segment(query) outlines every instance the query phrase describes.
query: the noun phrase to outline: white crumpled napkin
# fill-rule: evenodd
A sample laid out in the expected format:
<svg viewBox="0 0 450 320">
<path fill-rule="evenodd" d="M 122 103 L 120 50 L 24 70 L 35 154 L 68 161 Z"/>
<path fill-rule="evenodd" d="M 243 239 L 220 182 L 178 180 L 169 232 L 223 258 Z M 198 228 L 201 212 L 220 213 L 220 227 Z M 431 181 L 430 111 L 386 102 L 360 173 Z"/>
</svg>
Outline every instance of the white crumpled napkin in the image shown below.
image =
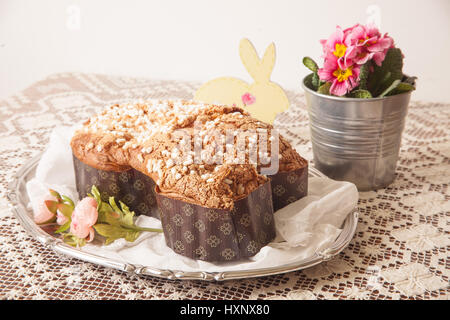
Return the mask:
<svg viewBox="0 0 450 320">
<path fill-rule="evenodd" d="M 129 263 L 157 268 L 186 271 L 230 271 L 272 267 L 277 265 L 286 264 L 310 257 L 316 252 L 324 250 L 332 244 L 341 232 L 340 228 L 347 215 L 356 207 L 358 199 L 358 193 L 354 184 L 347 182 L 340 182 L 325 178 L 309 178 L 308 194 L 309 195 L 275 212 L 275 221 L 277 236 L 275 240 L 263 248 L 253 257 L 242 261 L 226 263 L 213 263 L 197 260 L 193 260 L 177 254 L 165 245 L 164 234 L 143 232 L 133 244 L 121 238 L 108 246 L 89 243 L 80 250 Z M 74 127 L 61 127 L 54 129 L 51 135 L 49 144 L 38 165 L 35 177 L 27 183 L 27 191 L 32 207 L 52 188 L 76 200 L 78 198 L 75 186 L 70 139 L 74 131 Z M 136 221 L 136 225 L 157 228 L 161 228 L 161 222 L 157 219 L 145 216 L 139 216 Z"/>
</svg>

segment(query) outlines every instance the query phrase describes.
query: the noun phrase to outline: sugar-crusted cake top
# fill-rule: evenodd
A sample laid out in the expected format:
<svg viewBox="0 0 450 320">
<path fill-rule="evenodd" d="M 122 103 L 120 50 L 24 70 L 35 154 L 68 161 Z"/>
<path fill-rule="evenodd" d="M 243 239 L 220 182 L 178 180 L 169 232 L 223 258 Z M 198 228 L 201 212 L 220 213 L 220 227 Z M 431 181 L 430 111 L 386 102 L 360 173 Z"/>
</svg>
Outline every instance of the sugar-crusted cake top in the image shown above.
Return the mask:
<svg viewBox="0 0 450 320">
<path fill-rule="evenodd" d="M 253 118 L 242 109 L 234 106 L 225 106 L 205 104 L 182 100 L 176 101 L 151 100 L 140 103 L 108 106 L 99 114 L 86 121 L 81 129 L 77 131 L 72 139 L 71 144 L 74 155 L 84 163 L 101 170 L 120 171 L 134 168 L 151 177 L 158 184 L 159 191 L 169 196 L 213 208 L 231 209 L 234 201 L 246 196 L 259 186 L 267 181 L 267 177 L 258 173 L 275 155 L 281 171 L 291 171 L 306 166 L 306 160 L 300 157 L 284 138 L 273 135 L 273 127 Z M 278 152 L 273 153 L 271 148 L 278 142 Z"/>
</svg>

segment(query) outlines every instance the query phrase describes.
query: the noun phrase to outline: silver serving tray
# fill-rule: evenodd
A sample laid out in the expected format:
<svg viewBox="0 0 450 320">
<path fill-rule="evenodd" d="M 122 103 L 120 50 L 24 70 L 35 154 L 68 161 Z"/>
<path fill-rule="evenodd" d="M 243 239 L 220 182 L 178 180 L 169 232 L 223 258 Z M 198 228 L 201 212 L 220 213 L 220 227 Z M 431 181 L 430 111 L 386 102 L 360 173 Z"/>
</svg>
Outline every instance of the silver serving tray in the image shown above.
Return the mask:
<svg viewBox="0 0 450 320">
<path fill-rule="evenodd" d="M 285 264 L 274 267 L 266 268 L 253 269 L 241 271 L 209 272 L 204 271 L 188 272 L 176 270 L 160 269 L 143 265 L 138 265 L 124 262 L 99 256 L 91 253 L 87 253 L 66 244 L 60 239 L 53 236 L 47 233 L 34 223 L 31 211 L 27 209 L 29 203 L 29 199 L 26 190 L 26 183 L 34 177 L 36 167 L 40 159 L 42 154 L 40 154 L 25 164 L 16 174 L 9 183 L 9 192 L 7 196 L 10 202 L 11 209 L 24 228 L 28 233 L 47 247 L 59 253 L 72 257 L 103 266 L 112 268 L 140 275 L 148 275 L 166 279 L 195 280 L 220 281 L 274 275 L 304 269 L 318 264 L 331 259 L 345 248 L 351 240 L 355 232 L 358 219 L 358 213 L 356 209 L 349 213 L 343 224 L 341 233 L 332 246 L 321 252 L 317 252 L 309 258 L 300 260 L 293 263 Z M 309 172 L 309 177 L 320 177 L 324 175 L 315 169 L 310 167 Z"/>
</svg>

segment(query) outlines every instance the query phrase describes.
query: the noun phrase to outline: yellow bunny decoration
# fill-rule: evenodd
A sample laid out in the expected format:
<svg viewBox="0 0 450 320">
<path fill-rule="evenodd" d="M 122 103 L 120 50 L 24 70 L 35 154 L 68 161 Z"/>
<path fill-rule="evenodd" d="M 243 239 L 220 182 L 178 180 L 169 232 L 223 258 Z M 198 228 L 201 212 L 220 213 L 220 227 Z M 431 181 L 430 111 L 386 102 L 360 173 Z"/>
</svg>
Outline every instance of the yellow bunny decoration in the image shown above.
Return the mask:
<svg viewBox="0 0 450 320">
<path fill-rule="evenodd" d="M 275 63 L 275 47 L 273 43 L 268 46 L 261 60 L 254 47 L 248 39 L 241 39 L 239 50 L 241 59 L 246 69 L 253 79 L 255 83 L 249 84 L 239 79 L 230 77 L 223 77 L 212 80 L 201 86 L 194 95 L 194 100 L 210 103 L 216 103 L 230 105 L 234 104 L 245 109 L 254 117 L 262 121 L 272 124 L 277 114 L 286 110 L 289 106 L 288 98 L 282 88 L 269 80 Z"/>
</svg>

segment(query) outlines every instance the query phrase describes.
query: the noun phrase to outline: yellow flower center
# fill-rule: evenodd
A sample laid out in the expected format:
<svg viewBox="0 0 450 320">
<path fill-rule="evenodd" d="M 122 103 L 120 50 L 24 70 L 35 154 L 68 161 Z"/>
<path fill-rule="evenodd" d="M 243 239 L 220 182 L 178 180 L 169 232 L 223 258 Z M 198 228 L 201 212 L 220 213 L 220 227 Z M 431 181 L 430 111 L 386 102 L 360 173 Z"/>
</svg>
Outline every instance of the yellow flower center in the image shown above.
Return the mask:
<svg viewBox="0 0 450 320">
<path fill-rule="evenodd" d="M 337 57 L 339 58 L 344 56 L 346 51 L 347 47 L 343 44 L 336 43 L 335 46 L 335 51 L 333 51 L 333 54 Z"/>
<path fill-rule="evenodd" d="M 350 67 L 344 70 L 340 69 L 341 68 L 336 69 L 333 73 L 333 75 L 337 78 L 338 82 L 342 82 L 347 80 L 351 75 L 352 77 L 352 67 Z"/>
<path fill-rule="evenodd" d="M 363 39 L 359 39 L 358 43 L 360 43 L 360 44 L 364 42 L 370 38 L 367 36 Z"/>
<path fill-rule="evenodd" d="M 370 42 L 367 42 L 364 46 L 368 47 L 368 46 L 376 44 L 377 42 L 378 41 L 374 40 Z M 359 39 L 358 43 L 360 44 L 368 40 L 370 38 L 367 36 L 366 35 L 365 39 Z"/>
</svg>

